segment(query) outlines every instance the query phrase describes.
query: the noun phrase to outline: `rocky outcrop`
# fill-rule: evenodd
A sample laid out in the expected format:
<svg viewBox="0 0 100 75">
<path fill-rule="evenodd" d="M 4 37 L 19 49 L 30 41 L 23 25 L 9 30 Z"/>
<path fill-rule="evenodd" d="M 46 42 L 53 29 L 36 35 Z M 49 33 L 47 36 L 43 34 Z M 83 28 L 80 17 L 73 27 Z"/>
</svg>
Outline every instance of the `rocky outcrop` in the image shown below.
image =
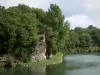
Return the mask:
<svg viewBox="0 0 100 75">
<path fill-rule="evenodd" d="M 38 41 L 36 46 L 31 56 L 31 59 L 30 60 L 34 62 L 37 62 L 41 60 L 46 59 L 45 52 L 46 54 L 46 48 L 45 35 L 41 34 L 40 36 L 39 34 L 39 41 Z"/>
<path fill-rule="evenodd" d="M 15 59 L 13 55 L 9 54 L 5 54 L 5 55 L 0 56 L 0 63 L 4 63 L 0 65 L 2 67 L 12 67 L 14 62 L 15 62 Z"/>
<path fill-rule="evenodd" d="M 13 55 L 9 54 L 5 54 L 5 55 L 0 56 L 0 62 L 5 62 L 9 60 L 13 62 L 15 60 Z"/>
<path fill-rule="evenodd" d="M 35 62 L 37 62 L 41 60 L 46 59 L 46 54 L 45 56 L 46 50 L 46 44 L 45 39 L 45 35 L 42 34 L 37 36 L 39 36 L 39 42 L 38 40 L 37 44 L 33 50 L 32 48 L 33 52 L 31 56 L 30 61 Z M 9 54 L 5 54 L 7 55 L 0 56 L 0 62 L 4 62 L 8 61 L 8 57 L 13 61 L 11 62 L 16 62 L 13 60 L 16 60 L 13 55 Z"/>
</svg>

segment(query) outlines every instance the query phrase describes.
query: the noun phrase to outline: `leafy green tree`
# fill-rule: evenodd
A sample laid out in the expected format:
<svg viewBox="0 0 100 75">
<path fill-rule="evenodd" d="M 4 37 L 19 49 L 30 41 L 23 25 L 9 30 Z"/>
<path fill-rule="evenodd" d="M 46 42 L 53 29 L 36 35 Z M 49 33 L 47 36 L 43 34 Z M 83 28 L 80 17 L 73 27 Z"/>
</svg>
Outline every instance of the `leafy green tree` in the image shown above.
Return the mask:
<svg viewBox="0 0 100 75">
<path fill-rule="evenodd" d="M 54 4 L 51 4 L 49 9 L 48 9 L 46 21 L 48 23 L 46 24 L 53 28 L 53 31 L 59 31 L 60 27 L 62 27 L 64 23 L 64 17 L 61 10 L 58 5 Z"/>
<path fill-rule="evenodd" d="M 80 42 L 80 47 L 90 47 L 91 45 L 91 41 L 92 43 L 91 37 L 88 33 L 86 34 L 87 33 L 84 33 L 80 34 L 80 38 L 79 36 Z"/>
<path fill-rule="evenodd" d="M 45 22 L 46 12 L 44 10 L 37 8 L 32 8 L 32 11 L 35 13 L 37 21 L 37 25 L 38 33 L 40 34 L 44 34 L 45 32 L 45 25 L 44 20 Z"/>
<path fill-rule="evenodd" d="M 100 34 L 100 29 L 95 29 L 97 30 L 92 31 L 92 37 L 94 45 L 95 46 L 100 46 L 100 36 L 99 32 Z"/>
<path fill-rule="evenodd" d="M 86 33 L 87 33 L 85 28 L 77 27 L 73 30 L 79 34 Z"/>
<path fill-rule="evenodd" d="M 70 48 L 75 48 L 79 47 L 80 42 L 78 33 L 74 32 L 75 31 L 70 31 L 69 40 L 69 44 L 68 42 L 69 46 L 68 44 L 69 48 L 72 47 Z"/>
<path fill-rule="evenodd" d="M 3 52 L 12 53 L 20 57 L 22 57 L 22 60 L 26 60 L 26 56 L 28 58 L 29 56 L 32 52 L 33 51 L 28 49 L 33 46 L 38 39 L 37 32 L 37 22 L 35 14 L 33 13 L 31 8 L 30 7 L 25 5 L 20 5 L 19 3 L 19 5 L 15 7 L 11 7 L 5 10 L 4 16 L 2 16 L 2 20 L 0 22 L 0 43 L 2 47 L 2 50 L 6 50 Z"/>
<path fill-rule="evenodd" d="M 21 58 L 19 59 L 23 61 L 25 60 L 29 60 L 29 58 L 33 50 L 29 48 L 34 47 L 35 47 L 37 41 L 39 41 L 38 36 L 38 34 L 45 34 L 46 38 L 46 46 L 47 50 L 46 54 L 48 58 L 52 53 L 55 54 L 56 52 L 64 50 L 64 49 L 69 38 L 69 27 L 70 23 L 67 21 L 68 22 L 64 22 L 64 16 L 59 6 L 55 4 L 51 4 L 50 7 L 46 13 L 44 10 L 37 8 L 30 8 L 29 6 L 22 4 L 17 5 L 19 6 L 13 6 L 6 9 L 2 6 L 0 6 L 0 54 L 6 53 L 10 53 L 14 55 L 15 56 Z"/>
<path fill-rule="evenodd" d="M 51 4 L 49 9 L 48 9 L 46 17 L 44 22 L 47 26 L 52 28 L 53 36 L 51 40 L 50 41 L 52 44 L 51 43 L 52 47 L 49 45 L 50 46 L 52 50 L 49 49 L 50 51 L 49 52 L 57 53 L 55 52 L 59 51 L 64 47 L 65 43 L 66 40 L 68 36 L 69 24 L 68 22 L 65 23 L 65 27 L 64 24 L 64 17 L 61 10 L 58 5 L 54 4 Z M 50 36 L 49 38 L 45 38 L 47 39 L 51 38 Z M 48 48 L 47 50 L 48 52 Z"/>
<path fill-rule="evenodd" d="M 66 21 L 59 31 L 58 40 L 58 50 L 62 51 L 62 49 L 63 51 L 65 47 L 67 42 L 68 42 L 69 36 L 69 29 L 70 23 L 67 21 Z"/>
</svg>

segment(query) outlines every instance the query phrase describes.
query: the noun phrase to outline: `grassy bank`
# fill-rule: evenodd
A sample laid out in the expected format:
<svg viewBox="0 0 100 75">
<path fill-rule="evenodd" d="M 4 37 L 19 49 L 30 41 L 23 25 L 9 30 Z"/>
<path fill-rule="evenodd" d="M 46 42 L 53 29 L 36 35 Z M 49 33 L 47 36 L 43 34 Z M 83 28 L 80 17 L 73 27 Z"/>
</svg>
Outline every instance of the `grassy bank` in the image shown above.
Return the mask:
<svg viewBox="0 0 100 75">
<path fill-rule="evenodd" d="M 61 63 L 63 58 L 63 54 L 62 53 L 58 53 L 55 55 L 53 55 L 51 59 L 45 59 L 38 62 L 33 62 L 21 63 L 22 64 L 18 63 L 13 63 L 13 67 L 28 67 L 32 66 L 45 65 L 57 64 Z M 3 67 L 5 63 L 0 63 L 0 67 Z"/>
<path fill-rule="evenodd" d="M 23 63 L 22 66 L 27 66 L 25 67 L 30 66 L 43 65 L 58 64 L 61 63 L 63 58 L 63 54 L 62 53 L 58 53 L 55 55 L 53 55 L 51 59 L 45 59 L 38 62 L 33 62 Z"/>
<path fill-rule="evenodd" d="M 30 62 L 18 64 L 20 63 L 17 64 L 15 63 L 14 62 L 13 67 L 28 67 L 32 66 L 45 65 L 57 64 L 61 63 L 63 58 L 63 54 L 62 53 L 58 53 L 55 55 L 53 55 L 51 59 L 45 59 L 38 62 Z M 3 67 L 4 65 L 4 63 L 0 63 L 0 67 Z"/>
</svg>

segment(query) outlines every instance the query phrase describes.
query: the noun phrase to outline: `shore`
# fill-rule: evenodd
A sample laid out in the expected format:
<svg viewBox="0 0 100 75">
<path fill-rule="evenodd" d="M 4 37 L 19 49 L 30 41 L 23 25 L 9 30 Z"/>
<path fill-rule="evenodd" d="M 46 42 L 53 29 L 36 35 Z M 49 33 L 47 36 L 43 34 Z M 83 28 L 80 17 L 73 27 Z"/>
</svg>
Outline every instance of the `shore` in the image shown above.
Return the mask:
<svg viewBox="0 0 100 75">
<path fill-rule="evenodd" d="M 33 66 L 46 65 L 58 64 L 62 62 L 63 58 L 63 53 L 59 53 L 61 52 L 57 53 L 56 55 L 53 55 L 51 59 L 45 59 L 38 62 L 33 62 L 21 63 L 19 64 L 13 63 L 13 66 L 11 67 L 29 67 Z M 4 65 L 4 63 L 0 63 L 0 67 L 3 67 Z"/>
<path fill-rule="evenodd" d="M 45 59 L 38 62 L 33 62 L 23 63 L 22 66 L 25 67 L 35 66 L 42 65 L 47 65 L 58 64 L 62 62 L 63 58 L 63 54 L 62 53 L 58 53 L 55 55 L 53 55 L 51 59 Z"/>
</svg>

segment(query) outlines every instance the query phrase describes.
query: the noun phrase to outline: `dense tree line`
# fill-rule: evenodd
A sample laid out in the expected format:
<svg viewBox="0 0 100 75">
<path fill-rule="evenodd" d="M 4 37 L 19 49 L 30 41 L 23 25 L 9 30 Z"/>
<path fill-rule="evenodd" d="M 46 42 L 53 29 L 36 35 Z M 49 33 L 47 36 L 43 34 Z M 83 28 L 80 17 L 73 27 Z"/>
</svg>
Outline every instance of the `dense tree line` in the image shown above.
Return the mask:
<svg viewBox="0 0 100 75">
<path fill-rule="evenodd" d="M 17 57 L 19 57 L 21 61 L 28 60 L 33 50 L 36 45 L 36 44 L 39 39 L 38 35 L 41 34 L 45 34 L 46 38 L 46 46 L 47 50 L 46 55 L 49 59 L 50 54 L 54 54 L 59 51 L 63 51 L 65 47 L 68 40 L 69 29 L 69 25 L 71 25 L 67 22 L 68 21 L 64 22 L 64 16 L 60 8 L 55 4 L 51 4 L 49 9 L 47 10 L 49 11 L 45 11 L 41 9 L 37 8 L 30 8 L 29 6 L 22 4 L 24 5 L 19 4 L 18 6 L 13 6 L 6 9 L 4 6 L 0 6 L 0 54 L 8 54 L 8 53 L 12 54 Z M 88 35 L 84 36 L 87 37 Z"/>
<path fill-rule="evenodd" d="M 66 48 L 67 47 L 66 49 L 70 50 L 75 49 L 81 49 L 79 48 L 84 49 L 84 48 L 87 49 L 93 47 L 91 48 L 95 47 L 93 48 L 98 47 L 100 47 L 100 29 L 96 27 L 95 27 L 92 25 L 91 25 L 86 28 L 76 27 L 75 29 L 71 29 L 70 31 L 69 38 Z"/>
<path fill-rule="evenodd" d="M 3 7 L 5 6 L 0 6 L 0 55 L 5 54 L 12 54 L 20 60 L 22 61 L 26 61 L 29 60 L 30 56 L 34 49 L 36 45 L 39 40 L 38 34 L 44 34 L 46 38 L 46 50 L 47 48 L 46 55 L 48 59 L 51 54 L 55 54 L 58 52 L 71 52 L 72 49 L 87 49 L 91 47 L 99 47 L 100 45 L 100 29 L 95 27 L 92 25 L 91 25 L 86 28 L 76 27 L 75 29 L 71 29 L 69 28 L 70 24 L 67 20 L 65 23 L 64 18 L 64 16 L 61 10 L 58 5 L 54 4 L 51 4 L 49 9 L 47 10 L 49 11 L 44 11 L 43 9 L 37 8 L 32 8 L 28 6 L 23 4 L 24 5 L 19 4 L 18 6 L 14 6 L 7 8 Z"/>
</svg>

